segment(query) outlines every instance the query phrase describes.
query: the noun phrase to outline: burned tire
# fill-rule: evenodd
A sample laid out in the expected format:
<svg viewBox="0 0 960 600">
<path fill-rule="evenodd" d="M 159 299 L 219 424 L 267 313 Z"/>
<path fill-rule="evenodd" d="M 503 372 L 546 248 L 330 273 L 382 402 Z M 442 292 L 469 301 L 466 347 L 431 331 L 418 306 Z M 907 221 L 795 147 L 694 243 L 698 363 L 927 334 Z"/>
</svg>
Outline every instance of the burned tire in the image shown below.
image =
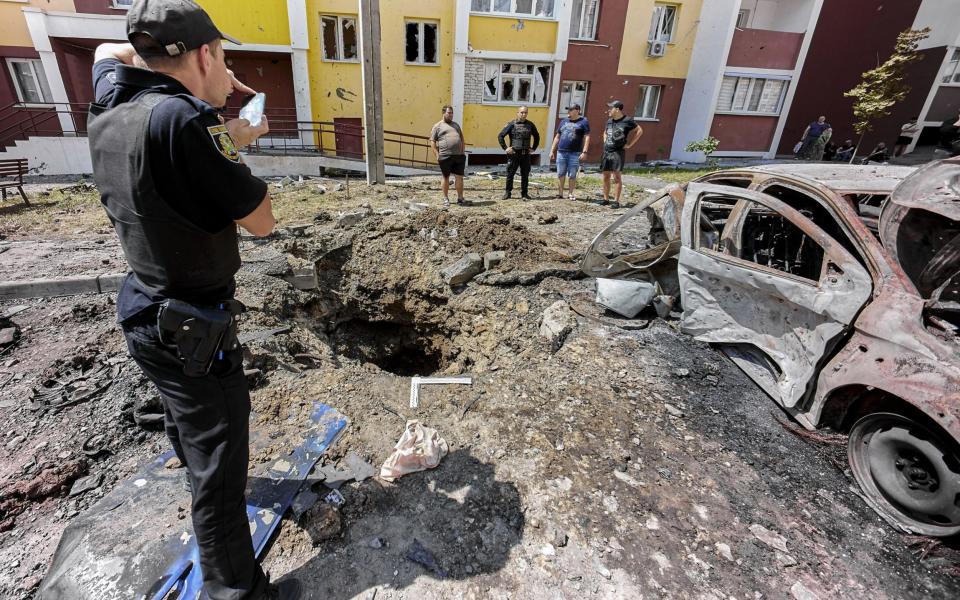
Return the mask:
<svg viewBox="0 0 960 600">
<path fill-rule="evenodd" d="M 899 528 L 912 533 L 941 537 L 960 533 L 960 454 L 955 443 L 933 427 L 904 416 L 892 413 L 874 413 L 860 419 L 853 427 L 849 438 L 848 455 L 852 471 L 870 506 L 886 520 Z"/>
</svg>

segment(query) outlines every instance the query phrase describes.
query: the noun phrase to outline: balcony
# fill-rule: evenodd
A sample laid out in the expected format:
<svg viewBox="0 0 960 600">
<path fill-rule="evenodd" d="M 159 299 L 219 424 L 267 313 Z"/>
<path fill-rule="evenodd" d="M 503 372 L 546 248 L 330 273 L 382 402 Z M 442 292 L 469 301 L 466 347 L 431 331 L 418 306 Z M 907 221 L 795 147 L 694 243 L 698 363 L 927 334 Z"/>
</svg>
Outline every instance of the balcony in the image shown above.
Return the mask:
<svg viewBox="0 0 960 600">
<path fill-rule="evenodd" d="M 760 29 L 737 29 L 734 35 L 727 62 L 727 66 L 770 69 L 793 70 L 796 65 L 805 34 L 791 32 Z"/>
</svg>

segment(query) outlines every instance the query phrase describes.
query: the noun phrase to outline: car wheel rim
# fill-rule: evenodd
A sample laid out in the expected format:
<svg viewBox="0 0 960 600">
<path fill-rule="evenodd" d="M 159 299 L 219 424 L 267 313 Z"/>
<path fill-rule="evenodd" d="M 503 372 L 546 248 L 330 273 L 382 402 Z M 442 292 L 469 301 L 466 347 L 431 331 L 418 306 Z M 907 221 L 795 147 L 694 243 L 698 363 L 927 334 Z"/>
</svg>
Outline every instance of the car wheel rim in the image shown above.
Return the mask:
<svg viewBox="0 0 960 600">
<path fill-rule="evenodd" d="M 946 535 L 960 530 L 960 459 L 955 449 L 927 427 L 915 421 L 896 414 L 878 413 L 863 418 L 855 424 L 851 433 L 849 453 L 853 473 L 871 504 L 883 515 L 912 531 L 933 535 Z"/>
</svg>

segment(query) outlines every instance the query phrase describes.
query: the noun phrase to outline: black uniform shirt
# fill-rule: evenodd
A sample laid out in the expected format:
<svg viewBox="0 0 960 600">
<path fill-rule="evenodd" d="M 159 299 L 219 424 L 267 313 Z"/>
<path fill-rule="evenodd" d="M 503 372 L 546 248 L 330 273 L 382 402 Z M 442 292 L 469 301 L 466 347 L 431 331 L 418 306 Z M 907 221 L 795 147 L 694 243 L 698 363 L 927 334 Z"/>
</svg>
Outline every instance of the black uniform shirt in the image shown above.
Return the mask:
<svg viewBox="0 0 960 600">
<path fill-rule="evenodd" d="M 171 95 L 153 109 L 149 123 L 148 140 L 151 171 L 157 190 L 162 198 L 181 216 L 205 231 L 216 233 L 251 214 L 266 197 L 267 183 L 254 176 L 243 162 L 232 141 L 223 128 L 219 113 L 211 106 L 196 98 L 177 80 L 165 75 L 125 65 L 115 58 L 97 61 L 93 69 L 96 102 L 108 109 L 136 99 L 145 93 L 154 92 Z M 121 323 L 145 309 L 165 299 L 152 295 L 131 277 L 118 296 L 118 318 Z M 208 300 L 212 303 L 232 297 L 234 291 L 231 286 Z"/>
<path fill-rule="evenodd" d="M 535 124 L 528 119 L 523 121 L 514 120 L 508 123 L 498 135 L 498 141 L 503 149 L 507 148 L 505 137 L 510 136 L 511 146 L 514 150 L 534 150 L 539 146 L 540 140 L 540 134 Z"/>
</svg>

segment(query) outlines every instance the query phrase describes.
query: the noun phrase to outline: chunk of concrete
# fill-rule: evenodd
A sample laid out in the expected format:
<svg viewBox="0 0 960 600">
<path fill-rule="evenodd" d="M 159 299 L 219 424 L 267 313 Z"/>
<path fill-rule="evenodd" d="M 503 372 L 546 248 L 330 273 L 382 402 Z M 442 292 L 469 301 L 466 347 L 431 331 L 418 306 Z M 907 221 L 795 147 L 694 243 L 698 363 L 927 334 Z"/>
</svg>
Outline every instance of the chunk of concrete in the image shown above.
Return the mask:
<svg viewBox="0 0 960 600">
<path fill-rule="evenodd" d="M 543 314 L 539 330 L 539 335 L 550 343 L 551 347 L 555 350 L 559 349 L 576 326 L 576 316 L 565 301 L 559 300 L 545 310 Z"/>
<path fill-rule="evenodd" d="M 504 251 L 493 251 L 485 253 L 483 259 L 484 270 L 488 270 L 498 267 L 505 259 L 506 255 Z"/>
<path fill-rule="evenodd" d="M 597 278 L 597 292 L 596 303 L 628 319 L 632 319 L 644 309 L 656 296 L 656 286 L 652 283 L 641 281 L 633 281 Z"/>
<path fill-rule="evenodd" d="M 461 285 L 466 283 L 483 271 L 483 266 L 484 262 L 478 253 L 469 253 L 455 263 L 444 268 L 441 273 L 446 283 L 451 286 Z"/>
<path fill-rule="evenodd" d="M 372 210 L 369 208 L 364 208 L 360 210 L 340 214 L 337 221 L 337 226 L 340 228 L 349 228 L 354 226 L 362 221 L 372 214 Z"/>
</svg>

